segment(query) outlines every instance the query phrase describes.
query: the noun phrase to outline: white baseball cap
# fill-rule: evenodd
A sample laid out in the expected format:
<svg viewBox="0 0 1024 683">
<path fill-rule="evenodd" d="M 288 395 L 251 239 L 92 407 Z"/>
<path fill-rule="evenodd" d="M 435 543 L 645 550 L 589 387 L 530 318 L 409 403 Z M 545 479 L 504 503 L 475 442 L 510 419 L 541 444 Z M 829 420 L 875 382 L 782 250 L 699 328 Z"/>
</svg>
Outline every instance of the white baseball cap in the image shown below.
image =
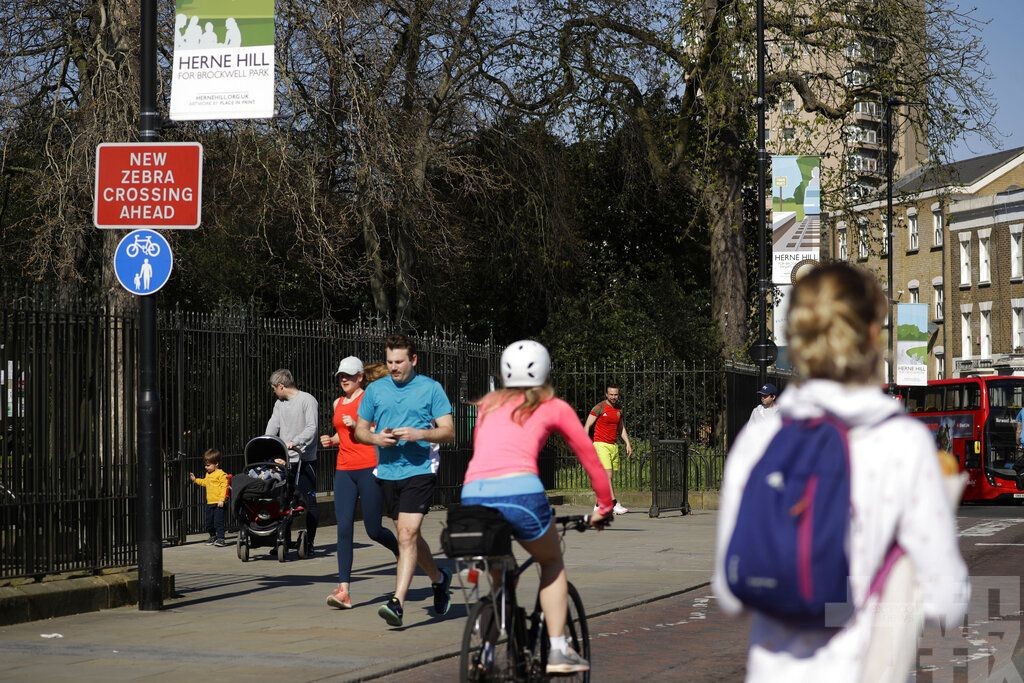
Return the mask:
<svg viewBox="0 0 1024 683">
<path fill-rule="evenodd" d="M 340 361 L 336 374 L 344 374 L 352 376 L 364 372 L 363 362 L 355 356 L 349 356 Z"/>
</svg>

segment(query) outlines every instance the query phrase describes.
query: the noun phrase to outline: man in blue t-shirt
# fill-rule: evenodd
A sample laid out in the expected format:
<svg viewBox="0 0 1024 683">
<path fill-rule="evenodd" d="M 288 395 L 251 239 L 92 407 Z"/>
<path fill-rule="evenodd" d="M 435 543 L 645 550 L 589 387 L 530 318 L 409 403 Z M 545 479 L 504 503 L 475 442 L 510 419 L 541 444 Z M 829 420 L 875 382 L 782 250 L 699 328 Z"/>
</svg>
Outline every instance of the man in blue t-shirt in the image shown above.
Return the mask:
<svg viewBox="0 0 1024 683">
<path fill-rule="evenodd" d="M 386 360 L 390 375 L 368 385 L 359 407 L 355 440 L 378 448 L 377 478 L 382 492 L 386 514 L 396 521 L 399 552 L 396 570 L 396 589 L 394 595 L 377 612 L 390 626 L 402 626 L 405 598 L 417 563 L 430 578 L 434 595 L 434 612 L 441 616 L 450 610 L 451 573 L 437 567 L 429 547 L 420 534 L 421 525 L 431 503 L 436 483 L 436 472 L 431 455 L 431 443 L 450 443 L 454 438 L 452 407 L 440 383 L 416 372 L 417 357 L 415 343 L 406 335 L 392 335 L 386 341 Z"/>
</svg>

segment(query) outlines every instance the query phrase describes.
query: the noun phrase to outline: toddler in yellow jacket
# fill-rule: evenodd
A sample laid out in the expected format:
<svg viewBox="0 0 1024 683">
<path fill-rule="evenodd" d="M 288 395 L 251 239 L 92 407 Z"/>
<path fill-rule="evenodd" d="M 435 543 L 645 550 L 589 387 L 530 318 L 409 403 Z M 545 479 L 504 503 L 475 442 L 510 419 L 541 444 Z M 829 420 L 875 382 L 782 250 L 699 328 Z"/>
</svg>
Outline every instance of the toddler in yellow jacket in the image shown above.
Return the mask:
<svg viewBox="0 0 1024 683">
<path fill-rule="evenodd" d="M 193 473 L 189 474 L 190 480 L 196 484 L 205 488 L 207 497 L 206 528 L 210 535 L 207 544 L 219 547 L 225 547 L 225 504 L 229 484 L 228 475 L 219 467 L 220 453 L 217 449 L 209 449 L 204 454 L 204 465 L 207 475 L 203 478 L 197 478 Z"/>
</svg>

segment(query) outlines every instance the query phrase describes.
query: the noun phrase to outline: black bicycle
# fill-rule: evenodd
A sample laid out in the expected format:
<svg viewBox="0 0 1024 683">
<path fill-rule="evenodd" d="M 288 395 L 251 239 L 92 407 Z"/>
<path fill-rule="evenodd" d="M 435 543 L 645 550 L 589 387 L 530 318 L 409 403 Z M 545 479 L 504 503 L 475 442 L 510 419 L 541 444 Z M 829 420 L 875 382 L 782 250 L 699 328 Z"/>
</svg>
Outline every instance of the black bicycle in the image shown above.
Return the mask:
<svg viewBox="0 0 1024 683">
<path fill-rule="evenodd" d="M 469 594 L 479 594 L 480 581 L 489 582 L 490 591 L 471 606 L 464 631 L 459 662 L 461 682 L 506 681 L 547 681 L 546 665 L 550 645 L 538 594 L 531 614 L 518 604 L 516 589 L 519 578 L 534 562 L 532 556 L 520 565 L 512 554 L 496 557 L 470 557 L 455 559 L 461 582 L 470 584 Z M 590 656 L 589 632 L 583 602 L 571 581 L 568 585 L 568 612 L 565 631 L 567 644 L 589 662 Z M 582 532 L 590 528 L 588 515 L 555 517 L 555 524 L 561 527 L 560 536 L 572 529 Z M 589 671 L 566 675 L 557 675 L 558 680 L 589 681 Z"/>
</svg>

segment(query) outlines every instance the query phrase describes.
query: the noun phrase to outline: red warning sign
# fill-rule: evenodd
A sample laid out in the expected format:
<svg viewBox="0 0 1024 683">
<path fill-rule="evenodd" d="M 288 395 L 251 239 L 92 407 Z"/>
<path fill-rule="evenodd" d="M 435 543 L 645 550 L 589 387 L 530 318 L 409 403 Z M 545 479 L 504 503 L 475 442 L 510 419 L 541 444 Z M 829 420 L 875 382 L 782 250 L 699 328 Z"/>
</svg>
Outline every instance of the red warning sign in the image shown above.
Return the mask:
<svg viewBox="0 0 1024 683">
<path fill-rule="evenodd" d="M 147 227 L 157 229 L 195 229 L 200 225 L 202 176 L 202 145 L 198 143 L 103 143 L 97 146 L 97 157 L 94 208 L 94 223 L 98 229 L 116 229 Z"/>
</svg>

